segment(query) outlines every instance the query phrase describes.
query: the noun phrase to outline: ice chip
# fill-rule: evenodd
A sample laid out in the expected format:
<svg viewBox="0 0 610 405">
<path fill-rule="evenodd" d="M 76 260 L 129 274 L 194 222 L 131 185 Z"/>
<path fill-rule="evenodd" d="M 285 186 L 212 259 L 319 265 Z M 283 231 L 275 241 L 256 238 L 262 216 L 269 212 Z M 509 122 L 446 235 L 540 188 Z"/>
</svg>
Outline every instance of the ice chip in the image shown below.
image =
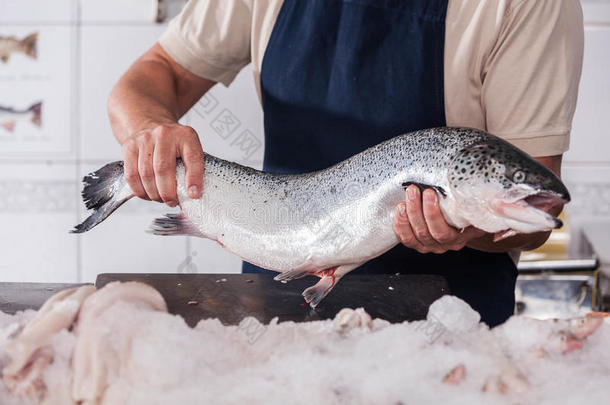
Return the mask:
<svg viewBox="0 0 610 405">
<path fill-rule="evenodd" d="M 434 322 L 442 324 L 447 331 L 455 333 L 464 333 L 472 330 L 480 321 L 480 314 L 474 310 L 464 301 L 454 296 L 449 295 L 445 295 L 434 302 L 429 308 L 427 319 L 430 322 Z"/>
</svg>

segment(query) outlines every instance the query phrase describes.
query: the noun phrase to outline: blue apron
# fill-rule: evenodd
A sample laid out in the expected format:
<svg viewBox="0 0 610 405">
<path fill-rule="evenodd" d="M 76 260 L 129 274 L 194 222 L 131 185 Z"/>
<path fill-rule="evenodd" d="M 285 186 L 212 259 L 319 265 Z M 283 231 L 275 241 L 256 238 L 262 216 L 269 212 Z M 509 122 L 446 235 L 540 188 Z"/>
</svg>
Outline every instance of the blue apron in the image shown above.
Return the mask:
<svg viewBox="0 0 610 405">
<path fill-rule="evenodd" d="M 302 173 L 326 168 L 380 142 L 400 134 L 420 129 L 446 125 L 444 110 L 444 43 L 447 0 L 285 0 L 273 29 L 263 60 L 261 75 L 261 87 L 265 129 L 264 170 L 277 173 Z M 468 249 L 441 255 L 423 254 L 399 245 L 383 255 L 364 264 L 351 273 L 437 273 L 446 277 L 454 294 L 468 302 L 490 326 L 501 323 L 513 314 L 516 268 L 507 254 L 491 254 Z M 244 261 L 243 273 L 267 271 Z"/>
</svg>

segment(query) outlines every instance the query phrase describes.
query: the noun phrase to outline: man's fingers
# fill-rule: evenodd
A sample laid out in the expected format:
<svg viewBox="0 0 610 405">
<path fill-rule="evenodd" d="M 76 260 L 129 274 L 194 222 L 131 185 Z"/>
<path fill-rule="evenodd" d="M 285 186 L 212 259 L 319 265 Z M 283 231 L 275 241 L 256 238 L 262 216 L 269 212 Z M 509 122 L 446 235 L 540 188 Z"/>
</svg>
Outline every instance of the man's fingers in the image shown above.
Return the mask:
<svg viewBox="0 0 610 405">
<path fill-rule="evenodd" d="M 406 203 L 401 203 L 395 208 L 396 210 L 395 215 L 393 223 L 393 228 L 396 235 L 402 244 L 410 248 L 415 249 L 421 252 L 424 248 L 415 236 L 412 230 L 406 211 Z"/>
<path fill-rule="evenodd" d="M 432 190 L 425 190 L 422 197 L 418 187 L 413 185 L 406 189 L 406 203 L 402 203 L 397 206 L 393 227 L 397 236 L 404 245 L 414 249 L 421 253 L 443 253 L 449 250 L 461 250 L 470 240 L 485 235 L 484 231 L 471 227 L 459 231 L 447 223 L 440 209 L 438 195 Z"/>
<path fill-rule="evenodd" d="M 188 136 L 185 136 L 181 144 L 180 153 L 185 166 L 186 189 L 189 197 L 195 199 L 200 197 L 202 192 L 203 175 L 204 169 L 203 153 L 201 144 L 195 131 L 191 129 L 192 133 Z"/>
<path fill-rule="evenodd" d="M 407 199 L 407 214 L 412 229 L 415 236 L 419 241 L 419 242 L 425 246 L 431 247 L 436 244 L 436 242 L 431 235 L 428 229 L 423 213 L 422 207 L 421 194 L 417 186 L 411 185 L 406 189 Z"/>
<path fill-rule="evenodd" d="M 435 191 L 431 189 L 426 189 L 423 194 L 423 211 L 425 220 L 429 231 L 432 237 L 440 244 L 447 244 L 452 242 L 459 236 L 458 231 L 449 225 L 446 221 L 440 209 L 437 195 Z"/>
<path fill-rule="evenodd" d="M 136 196 L 166 203 L 172 207 L 178 204 L 176 177 L 176 158 L 181 157 L 186 169 L 186 186 L 189 197 L 194 198 L 199 198 L 201 194 L 203 178 L 203 152 L 197 134 L 192 128 L 175 124 L 161 124 L 153 128 L 139 131 L 130 136 L 128 140 L 122 145 L 125 164 L 125 175 L 127 181 Z"/>
<path fill-rule="evenodd" d="M 154 148 L 153 163 L 153 167 L 155 178 L 155 183 L 160 197 L 165 203 L 171 207 L 177 206 L 178 202 L 176 190 L 176 177 L 175 173 L 176 159 L 176 149 L 173 141 L 165 132 L 160 132 L 157 136 L 156 144 Z"/>
<path fill-rule="evenodd" d="M 148 143 L 144 143 L 140 145 L 138 161 L 138 171 L 143 185 L 149 198 L 155 201 L 161 201 L 156 185 L 153 164 L 153 154 L 154 152 L 153 145 Z"/>
<path fill-rule="evenodd" d="M 424 245 L 416 236 L 411 226 L 407 211 L 407 203 L 400 203 L 396 208 L 396 214 L 393 223 L 393 227 L 396 234 L 402 244 L 423 254 L 432 252 L 437 253 L 443 253 L 447 250 L 441 247 L 438 243 L 434 242 L 428 245 Z"/>
<path fill-rule="evenodd" d="M 129 141 L 122 145 L 122 149 L 124 162 L 124 172 L 125 178 L 133 193 L 138 197 L 144 199 L 149 199 L 147 194 L 142 184 L 138 170 L 138 149 L 134 142 Z"/>
</svg>

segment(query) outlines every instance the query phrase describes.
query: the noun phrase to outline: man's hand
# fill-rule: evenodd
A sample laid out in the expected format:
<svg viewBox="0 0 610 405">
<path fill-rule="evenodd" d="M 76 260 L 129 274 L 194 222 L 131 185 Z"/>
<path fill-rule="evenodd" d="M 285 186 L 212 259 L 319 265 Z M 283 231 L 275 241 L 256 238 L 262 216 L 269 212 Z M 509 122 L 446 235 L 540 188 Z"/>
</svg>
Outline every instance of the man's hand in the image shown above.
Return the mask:
<svg viewBox="0 0 610 405">
<path fill-rule="evenodd" d="M 444 253 L 450 250 L 461 250 L 469 241 L 482 237 L 486 232 L 473 227 L 469 227 L 461 231 L 449 225 L 445 220 L 439 206 L 438 196 L 434 190 L 430 189 L 425 190 L 422 197 L 417 186 L 411 185 L 406 190 L 406 202 L 401 203 L 397 206 L 393 226 L 395 232 L 402 244 L 421 253 Z"/>
<path fill-rule="evenodd" d="M 406 191 L 406 203 L 402 203 L 397 206 L 393 227 L 396 235 L 403 244 L 422 253 L 443 253 L 449 250 L 459 250 L 465 246 L 478 250 L 489 252 L 507 252 L 513 250 L 530 250 L 541 246 L 548 238 L 551 232 L 547 231 L 525 234 L 519 234 L 494 243 L 494 235 L 472 227 L 468 227 L 462 232 L 447 224 L 440 210 L 438 197 L 434 191 L 429 189 L 424 192 L 422 197 L 416 185 L 410 185 Z M 547 167 L 560 178 L 562 155 L 555 156 L 540 157 L 534 158 Z M 563 206 L 555 206 L 548 212 L 554 216 L 558 216 Z"/>
<path fill-rule="evenodd" d="M 165 203 L 172 207 L 178 204 L 175 175 L 176 158 L 181 157 L 186 167 L 186 187 L 189 198 L 199 198 L 201 194 L 204 168 L 202 147 L 196 132 L 192 128 L 177 124 L 178 119 L 190 109 L 215 83 L 190 73 L 170 57 L 158 43 L 139 58 L 120 79 L 112 90 L 108 102 L 108 111 L 113 132 L 122 147 L 126 180 L 136 196 Z"/>
<path fill-rule="evenodd" d="M 189 198 L 197 198 L 201 195 L 203 174 L 204 168 L 202 147 L 196 132 L 190 127 L 172 123 L 154 125 L 149 129 L 141 130 L 126 138 L 122 145 L 122 150 L 124 161 L 125 178 L 135 195 L 141 198 L 155 201 L 164 202 L 172 208 L 178 204 L 175 172 L 176 158 L 181 157 L 184 163 L 186 171 L 186 186 Z"/>
</svg>

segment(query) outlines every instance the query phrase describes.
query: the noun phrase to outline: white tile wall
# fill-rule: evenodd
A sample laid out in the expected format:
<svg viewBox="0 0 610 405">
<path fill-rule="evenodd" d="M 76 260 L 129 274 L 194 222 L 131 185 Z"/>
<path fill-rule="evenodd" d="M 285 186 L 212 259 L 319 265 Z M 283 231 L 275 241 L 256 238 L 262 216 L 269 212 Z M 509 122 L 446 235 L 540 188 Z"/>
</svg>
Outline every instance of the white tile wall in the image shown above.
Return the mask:
<svg viewBox="0 0 610 405">
<path fill-rule="evenodd" d="M 585 23 L 589 28 L 595 25 L 607 25 L 610 20 L 610 8 L 607 0 L 580 0 L 583 7 L 583 14 Z"/>
<path fill-rule="evenodd" d="M 151 16 L 112 19 L 112 4 L 91 0 L 0 0 L 0 35 L 11 34 L 22 36 L 35 28 L 40 31 L 40 58 L 35 63 L 20 55 L 8 66 L 0 65 L 0 103 L 9 102 L 20 107 L 41 94 L 46 98 L 43 120 L 49 133 L 45 139 L 32 136 L 34 128 L 28 128 L 23 138 L 0 142 L 0 218 L 4 231 L 0 235 L 0 281 L 92 281 L 99 272 L 239 272 L 240 260 L 210 241 L 191 237 L 156 237 L 144 232 L 152 219 L 172 210 L 162 205 L 131 200 L 93 232 L 78 236 L 66 233 L 85 214 L 80 200 L 78 180 L 88 171 L 93 170 L 110 160 L 120 158 L 120 150 L 112 136 L 106 114 L 106 97 L 116 80 L 135 58 L 152 45 L 164 28 L 162 24 L 147 22 Z M 585 213 L 588 218 L 610 217 L 610 139 L 606 121 L 610 103 L 610 0 L 582 0 L 586 22 L 586 51 L 579 103 L 574 122 L 571 150 L 565 157 L 564 175 L 575 197 L 570 214 L 576 219 Z M 206 152 L 256 167 L 262 166 L 263 134 L 262 113 L 254 88 L 251 69 L 246 67 L 229 89 L 218 84 L 181 121 L 197 129 Z M 165 1 L 174 13 L 183 0 Z M 29 77 L 10 80 L 6 77 L 25 74 Z M 47 84 L 40 78 L 51 77 L 54 85 Z M 100 11 L 102 3 L 109 7 Z"/>
<path fill-rule="evenodd" d="M 76 221 L 77 185 L 75 181 L 75 164 L 43 162 L 28 164 L 1 164 L 0 169 L 0 221 L 3 229 L 0 233 L 0 281 L 25 281 L 70 282 L 76 281 L 78 252 L 77 239 L 68 233 Z"/>
<path fill-rule="evenodd" d="M 610 137 L 608 131 L 603 124 L 610 109 L 610 18 L 607 26 L 587 26 L 585 32 L 585 47 L 582 76 L 579 91 L 579 99 L 573 122 L 573 130 L 569 152 L 565 156 L 566 162 L 573 163 L 601 162 L 610 163 L 610 156 L 606 146 L 610 147 Z"/>
<path fill-rule="evenodd" d="M 39 0 L 2 0 L 0 3 L 0 24 L 11 23 L 69 23 L 77 20 L 77 0 L 55 0 L 51 1 Z"/>
<path fill-rule="evenodd" d="M 118 23 L 148 23 L 156 21 L 159 7 L 159 0 L 106 0 L 102 1 L 96 0 L 81 0 L 80 19 L 84 24 L 97 23 L 108 23 L 115 25 Z"/>
<path fill-rule="evenodd" d="M 35 97 L 44 98 L 42 134 L 30 123 L 23 123 L 14 134 L 0 133 L 0 218 L 6 230 L 1 235 L 0 281 L 31 281 L 62 282 L 93 281 L 100 272 L 239 272 L 241 260 L 226 252 L 214 242 L 184 236 L 172 237 L 153 236 L 144 232 L 154 218 L 175 210 L 160 204 L 132 199 L 93 232 L 82 235 L 68 234 L 69 230 L 86 215 L 80 196 L 80 180 L 84 174 L 112 160 L 120 159 L 120 148 L 112 136 L 106 113 L 106 101 L 113 84 L 136 58 L 154 44 L 166 25 L 152 22 L 151 12 L 141 18 L 135 13 L 112 19 L 112 14 L 120 11 L 121 2 L 101 2 L 94 0 L 56 0 L 52 4 L 42 0 L 1 0 L 0 5 L 0 35 L 23 37 L 33 31 L 39 31 L 39 55 L 35 61 L 18 54 L 5 65 L 0 65 L 0 105 L 24 108 Z M 256 166 L 262 165 L 262 113 L 253 85 L 251 68 L 246 68 L 236 79 L 230 91 L 219 84 L 182 120 L 200 132 L 205 150 L 218 156 Z M 184 0 L 171 0 L 163 2 L 170 17 L 178 11 Z M 235 121 L 230 125 L 236 132 L 226 134 L 227 110 Z M 206 105 L 206 99 L 215 101 Z M 137 0 L 142 4 L 150 0 Z"/>
<path fill-rule="evenodd" d="M 570 148 L 564 159 L 563 176 L 573 196 L 573 201 L 568 206 L 567 211 L 573 223 L 578 224 L 597 218 L 610 218 L 610 152 L 610 133 L 607 122 L 610 105 L 610 0 L 582 0 L 585 23 L 585 48 L 582 77 L 580 85 L 579 99 L 573 123 Z"/>
<path fill-rule="evenodd" d="M 80 108 L 79 125 L 81 158 L 88 161 L 104 162 L 121 159 L 120 147 L 113 138 L 108 118 L 106 112 L 106 105 L 109 93 L 118 79 L 133 62 L 136 58 L 150 48 L 163 31 L 166 26 L 152 23 L 143 25 L 85 25 L 81 26 L 80 77 Z"/>
</svg>

